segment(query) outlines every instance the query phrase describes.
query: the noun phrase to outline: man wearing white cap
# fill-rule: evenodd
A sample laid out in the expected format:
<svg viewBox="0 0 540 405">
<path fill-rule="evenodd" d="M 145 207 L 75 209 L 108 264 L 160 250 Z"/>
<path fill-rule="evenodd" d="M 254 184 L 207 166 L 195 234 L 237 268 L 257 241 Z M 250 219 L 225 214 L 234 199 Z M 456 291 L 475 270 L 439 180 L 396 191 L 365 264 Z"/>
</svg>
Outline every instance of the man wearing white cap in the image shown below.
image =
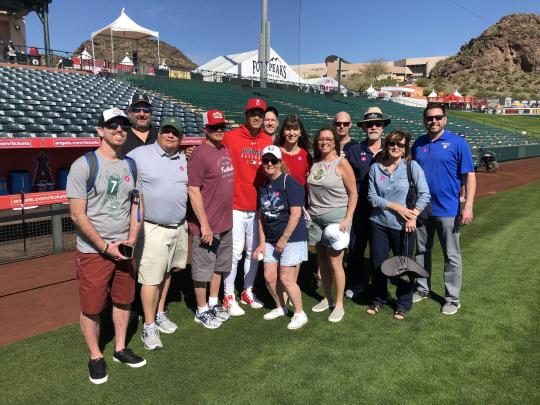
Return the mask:
<svg viewBox="0 0 540 405">
<path fill-rule="evenodd" d="M 113 360 L 137 368 L 145 365 L 146 361 L 126 347 L 126 337 L 130 308 L 135 292 L 135 271 L 131 258 L 122 253 L 132 249 L 135 244 L 141 227 L 142 211 L 142 200 L 139 196 L 141 181 L 136 174 L 137 168 L 133 160 L 122 158 L 121 148 L 126 139 L 126 132 L 130 124 L 126 114 L 117 108 L 104 110 L 99 119 L 97 131 L 102 141 L 97 150 L 79 158 L 72 164 L 67 181 L 67 191 L 71 217 L 77 228 L 77 250 L 75 254 L 79 284 L 80 308 L 80 327 L 90 353 L 88 365 L 89 379 L 93 384 L 102 384 L 108 380 L 107 369 L 103 354 L 99 346 L 100 314 L 107 304 L 109 295 L 113 305 L 112 316 L 115 334 L 115 343 Z"/>
<path fill-rule="evenodd" d="M 195 321 L 210 329 L 219 328 L 223 322 L 230 318 L 230 314 L 219 306 L 218 296 L 222 275 L 231 271 L 232 258 L 233 196 L 233 178 L 234 170 L 228 149 L 222 144 L 226 123 L 223 111 L 211 110 L 203 114 L 205 142 L 195 149 L 190 159 L 188 170 L 188 189 L 192 210 L 188 218 L 190 232 L 193 236 L 192 245 L 191 271 L 197 306 Z M 207 287 L 210 283 L 209 297 L 207 302 Z"/>
<path fill-rule="evenodd" d="M 224 278 L 224 306 L 232 316 L 238 316 L 246 314 L 236 301 L 234 293 L 234 285 L 237 272 L 237 266 L 245 247 L 246 257 L 244 264 L 244 286 L 241 296 L 241 302 L 255 309 L 264 307 L 256 298 L 253 292 L 253 287 L 257 273 L 258 261 L 252 258 L 253 249 L 258 245 L 258 228 L 256 212 L 257 206 L 257 189 L 263 178 L 261 167 L 261 158 L 263 149 L 272 143 L 271 137 L 262 129 L 266 107 L 265 100 L 258 98 L 252 98 L 247 101 L 245 109 L 246 123 L 224 135 L 223 143 L 229 150 L 235 172 L 234 181 L 233 214 L 233 254 L 231 272 Z"/>
</svg>

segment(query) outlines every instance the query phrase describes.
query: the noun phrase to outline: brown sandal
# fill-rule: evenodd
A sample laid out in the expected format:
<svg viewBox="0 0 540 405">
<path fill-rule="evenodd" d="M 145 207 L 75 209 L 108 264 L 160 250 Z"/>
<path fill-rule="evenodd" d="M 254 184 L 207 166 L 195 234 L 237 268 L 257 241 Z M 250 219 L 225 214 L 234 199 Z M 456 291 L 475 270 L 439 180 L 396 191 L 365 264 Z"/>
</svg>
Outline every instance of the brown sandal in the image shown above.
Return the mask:
<svg viewBox="0 0 540 405">
<path fill-rule="evenodd" d="M 399 320 L 405 320 L 407 316 L 407 313 L 401 310 L 396 310 L 394 313 L 394 319 Z"/>
<path fill-rule="evenodd" d="M 375 315 L 379 313 L 381 309 L 382 308 L 376 305 L 370 305 L 366 311 L 366 312 L 371 315 Z"/>
</svg>

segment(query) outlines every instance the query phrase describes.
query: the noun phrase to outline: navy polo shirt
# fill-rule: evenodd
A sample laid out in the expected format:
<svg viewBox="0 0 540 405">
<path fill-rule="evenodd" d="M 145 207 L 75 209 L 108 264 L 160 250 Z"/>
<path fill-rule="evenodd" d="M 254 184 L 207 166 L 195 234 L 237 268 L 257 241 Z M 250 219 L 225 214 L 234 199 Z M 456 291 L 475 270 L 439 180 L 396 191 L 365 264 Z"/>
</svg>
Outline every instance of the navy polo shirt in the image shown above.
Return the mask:
<svg viewBox="0 0 540 405">
<path fill-rule="evenodd" d="M 346 154 L 346 158 L 351 165 L 356 179 L 357 190 L 359 195 L 358 198 L 358 207 L 362 206 L 363 207 L 370 206 L 367 199 L 368 189 L 368 174 L 373 160 L 375 156 L 369 147 L 366 140 L 365 140 L 360 143 L 357 143 L 348 148 Z"/>
<path fill-rule="evenodd" d="M 462 175 L 474 171 L 472 156 L 469 146 L 465 139 L 445 129 L 441 136 L 434 141 L 427 135 L 420 136 L 414 143 L 412 149 L 412 156 L 420 165 L 424 171 L 431 195 L 432 216 L 449 217 L 456 217 L 460 211 L 460 204 L 459 200 Z"/>
</svg>

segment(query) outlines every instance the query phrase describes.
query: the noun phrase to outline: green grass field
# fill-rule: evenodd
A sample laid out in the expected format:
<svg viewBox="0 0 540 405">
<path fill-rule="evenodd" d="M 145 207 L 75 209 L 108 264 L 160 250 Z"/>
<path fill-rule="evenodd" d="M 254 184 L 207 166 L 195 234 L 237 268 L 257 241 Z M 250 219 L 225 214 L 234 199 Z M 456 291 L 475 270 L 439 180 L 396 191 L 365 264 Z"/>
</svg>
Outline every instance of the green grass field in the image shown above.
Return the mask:
<svg viewBox="0 0 540 405">
<path fill-rule="evenodd" d="M 505 129 L 520 135 L 522 131 L 526 131 L 528 135 L 540 138 L 540 116 L 527 116 L 497 115 L 478 113 L 448 110 L 448 114 L 454 116 L 464 119 L 480 122 L 486 125 L 495 127 Z"/>
<path fill-rule="evenodd" d="M 477 201 L 475 223 L 464 228 L 462 234 L 464 274 L 461 309 L 456 316 L 442 316 L 438 300 L 426 300 L 416 304 L 406 321 L 400 322 L 392 320 L 392 310 L 386 307 L 376 318 L 366 314 L 366 305 L 347 301 L 345 320 L 338 324 L 328 322 L 325 315 L 307 311 L 310 321 L 303 329 L 294 332 L 286 329 L 287 320 L 282 318 L 271 322 L 262 320 L 263 310 L 248 310 L 246 316 L 231 320 L 218 330 L 210 331 L 193 322 L 193 314 L 186 304 L 184 297 L 170 304 L 170 317 L 180 323 L 182 329 L 176 334 L 163 336 L 165 347 L 161 351 L 145 352 L 139 337 L 140 329 L 133 336 L 130 346 L 147 357 L 148 365 L 140 369 L 130 369 L 112 362 L 112 342 L 107 343 L 105 351 L 109 369 L 109 382 L 96 387 L 88 381 L 86 370 L 87 353 L 77 325 L 72 325 L 1 348 L 2 376 L 0 383 L 3 403 L 330 403 L 407 404 L 430 403 L 540 404 L 538 384 L 540 373 L 539 303 L 540 283 L 537 249 L 540 244 L 540 211 L 538 207 L 540 182 Z M 435 293 L 443 294 L 441 273 L 442 259 L 437 249 L 433 284 Z M 318 301 L 312 292 L 303 296 L 307 309 Z M 192 296 L 186 299 L 192 306 Z"/>
</svg>

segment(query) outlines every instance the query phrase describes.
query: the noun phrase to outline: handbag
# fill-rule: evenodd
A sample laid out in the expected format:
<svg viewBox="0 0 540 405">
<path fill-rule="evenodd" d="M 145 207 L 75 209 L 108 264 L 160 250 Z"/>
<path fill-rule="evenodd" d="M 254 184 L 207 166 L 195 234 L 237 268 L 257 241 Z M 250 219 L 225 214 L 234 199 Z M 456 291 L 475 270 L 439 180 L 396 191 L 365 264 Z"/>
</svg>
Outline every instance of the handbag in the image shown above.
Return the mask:
<svg viewBox="0 0 540 405">
<path fill-rule="evenodd" d="M 408 193 L 406 199 L 406 204 L 408 209 L 414 209 L 416 205 L 417 197 L 417 189 L 412 176 L 411 161 L 407 159 L 406 163 L 407 175 L 409 186 Z M 417 218 L 417 227 L 423 226 L 429 216 L 431 212 L 431 203 L 428 203 L 424 209 L 420 213 Z"/>
</svg>

